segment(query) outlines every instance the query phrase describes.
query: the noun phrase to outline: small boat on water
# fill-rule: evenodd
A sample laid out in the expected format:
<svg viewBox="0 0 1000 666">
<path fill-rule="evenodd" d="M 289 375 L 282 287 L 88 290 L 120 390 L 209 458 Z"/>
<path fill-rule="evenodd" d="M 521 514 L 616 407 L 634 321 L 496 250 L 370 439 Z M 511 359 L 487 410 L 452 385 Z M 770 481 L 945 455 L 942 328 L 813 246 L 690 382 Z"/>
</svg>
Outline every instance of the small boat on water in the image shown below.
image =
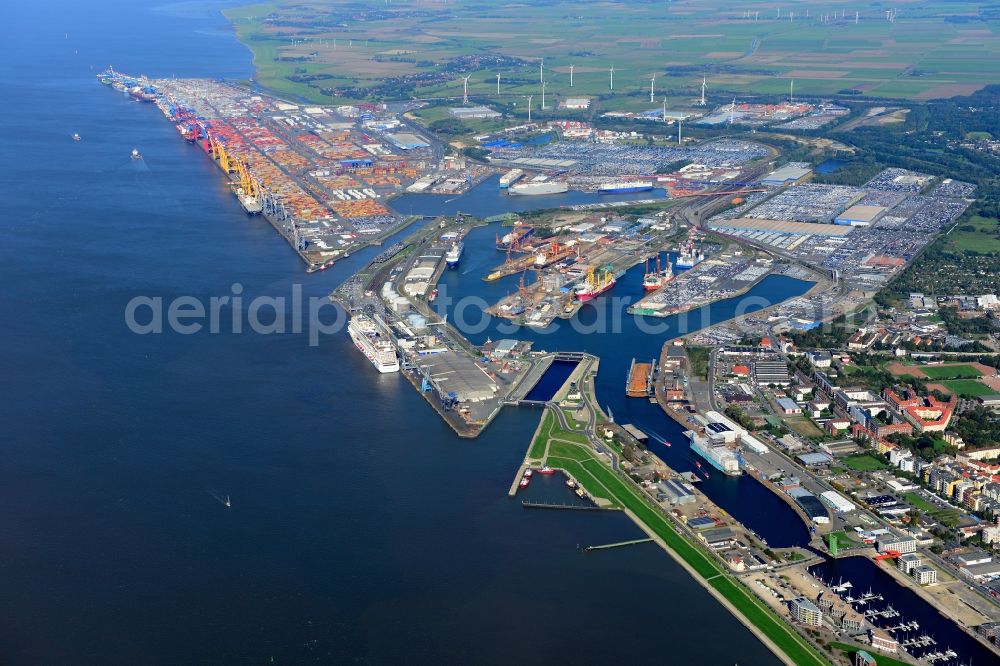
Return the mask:
<svg viewBox="0 0 1000 666">
<path fill-rule="evenodd" d="M 528 486 L 530 482 L 530 478 L 526 477 L 523 477 L 519 483 L 519 488 L 523 489 L 528 487 Z"/>
<path fill-rule="evenodd" d="M 142 157 L 140 153 L 137 149 L 133 149 L 131 152 L 131 157 L 133 160 L 137 160 L 142 159 Z"/>
<path fill-rule="evenodd" d="M 567 487 L 567 488 L 572 489 L 570 490 L 576 489 L 577 485 L 576 482 L 571 479 L 567 479 L 565 483 Z"/>
<path fill-rule="evenodd" d="M 72 136 L 73 140 L 76 141 L 81 141 L 81 137 L 78 133 L 74 133 Z"/>
<path fill-rule="evenodd" d="M 583 488 L 578 487 L 575 492 L 576 495 L 581 498 L 584 498 L 586 494 Z"/>
<path fill-rule="evenodd" d="M 533 470 L 531 468 L 527 468 L 524 473 L 524 477 L 530 479 L 533 474 Z"/>
</svg>

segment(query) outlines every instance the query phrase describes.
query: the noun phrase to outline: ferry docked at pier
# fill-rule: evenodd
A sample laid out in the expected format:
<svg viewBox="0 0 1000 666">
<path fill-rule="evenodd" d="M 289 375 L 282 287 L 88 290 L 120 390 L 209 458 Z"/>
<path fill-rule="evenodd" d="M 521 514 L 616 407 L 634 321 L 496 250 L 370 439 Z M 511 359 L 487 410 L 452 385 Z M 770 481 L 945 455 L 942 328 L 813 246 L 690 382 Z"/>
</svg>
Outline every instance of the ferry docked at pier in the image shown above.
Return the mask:
<svg viewBox="0 0 1000 666">
<path fill-rule="evenodd" d="M 356 314 L 351 319 L 348 325 L 348 332 L 357 347 L 371 362 L 380 373 L 390 373 L 400 371 L 396 346 L 387 332 L 378 320 L 365 314 Z"/>
</svg>

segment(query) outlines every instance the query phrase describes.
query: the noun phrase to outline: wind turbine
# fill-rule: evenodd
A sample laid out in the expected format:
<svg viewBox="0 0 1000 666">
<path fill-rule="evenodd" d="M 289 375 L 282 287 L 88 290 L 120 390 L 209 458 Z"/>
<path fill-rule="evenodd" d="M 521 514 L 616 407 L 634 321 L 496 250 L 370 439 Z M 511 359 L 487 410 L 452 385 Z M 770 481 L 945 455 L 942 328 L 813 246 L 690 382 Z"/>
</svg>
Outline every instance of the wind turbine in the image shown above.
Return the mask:
<svg viewBox="0 0 1000 666">
<path fill-rule="evenodd" d="M 794 80 L 793 78 L 790 82 L 790 92 L 789 103 L 792 104 L 794 103 Z"/>
<path fill-rule="evenodd" d="M 532 122 L 531 121 L 531 106 L 533 95 L 529 95 L 528 98 L 528 123 Z"/>
<path fill-rule="evenodd" d="M 682 121 L 683 119 L 679 117 L 678 120 L 678 145 L 682 145 Z"/>
<path fill-rule="evenodd" d="M 613 91 L 613 83 L 614 71 L 614 67 L 613 64 L 610 68 L 610 90 Z"/>
<path fill-rule="evenodd" d="M 574 65 L 570 64 L 570 87 L 574 87 L 573 86 Z"/>
<path fill-rule="evenodd" d="M 544 58 L 542 58 L 540 62 L 539 70 L 540 74 L 540 83 L 544 83 Z"/>
<path fill-rule="evenodd" d="M 464 77 L 463 98 L 463 105 L 468 105 L 469 101 L 468 96 L 468 82 L 472 75 L 467 75 L 469 76 Z"/>
<path fill-rule="evenodd" d="M 497 77 L 497 94 L 499 97 L 500 93 L 500 82 L 501 76 L 498 72 Z"/>
<path fill-rule="evenodd" d="M 655 80 L 655 75 L 654 73 L 651 79 L 650 96 L 650 103 L 654 102 Z"/>
<path fill-rule="evenodd" d="M 734 122 L 735 110 L 735 105 L 736 99 L 734 96 L 733 101 L 731 106 L 730 113 L 729 123 L 731 126 Z"/>
<path fill-rule="evenodd" d="M 701 88 L 701 93 L 700 106 L 706 106 L 706 100 L 705 96 L 707 77 L 703 75 L 703 80 Z"/>
<path fill-rule="evenodd" d="M 666 109 L 666 97 L 663 98 L 663 103 L 662 120 L 665 124 L 667 122 Z"/>
<path fill-rule="evenodd" d="M 545 95 L 547 84 L 547 82 L 542 82 L 542 98 L 541 109 L 544 110 L 546 109 L 545 99 Z"/>
</svg>

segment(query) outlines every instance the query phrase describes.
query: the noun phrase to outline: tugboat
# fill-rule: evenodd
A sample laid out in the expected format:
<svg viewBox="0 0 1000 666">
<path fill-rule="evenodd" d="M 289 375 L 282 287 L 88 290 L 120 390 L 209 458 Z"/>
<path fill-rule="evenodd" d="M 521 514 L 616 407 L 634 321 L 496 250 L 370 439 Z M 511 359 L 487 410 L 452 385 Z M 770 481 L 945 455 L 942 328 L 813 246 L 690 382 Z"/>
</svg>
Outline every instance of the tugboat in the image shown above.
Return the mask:
<svg viewBox="0 0 1000 666">
<path fill-rule="evenodd" d="M 553 475 L 555 472 L 555 470 L 547 466 L 545 466 L 538 470 L 539 475 Z"/>
<path fill-rule="evenodd" d="M 576 482 L 571 479 L 567 479 L 565 483 L 565 484 L 570 490 L 574 490 L 577 486 Z"/>
<path fill-rule="evenodd" d="M 137 149 L 133 149 L 131 152 L 131 158 L 134 160 L 138 160 L 142 159 L 142 157 L 140 153 Z"/>
</svg>

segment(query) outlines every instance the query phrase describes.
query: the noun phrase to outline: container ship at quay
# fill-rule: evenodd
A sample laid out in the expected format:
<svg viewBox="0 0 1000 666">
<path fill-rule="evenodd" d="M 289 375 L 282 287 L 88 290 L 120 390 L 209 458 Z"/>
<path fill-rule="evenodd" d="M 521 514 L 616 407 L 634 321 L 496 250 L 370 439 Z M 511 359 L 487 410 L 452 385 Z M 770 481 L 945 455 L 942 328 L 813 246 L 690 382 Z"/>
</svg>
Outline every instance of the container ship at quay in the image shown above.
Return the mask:
<svg viewBox="0 0 1000 666">
<path fill-rule="evenodd" d="M 649 191 L 653 189 L 652 183 L 643 181 L 629 181 L 625 182 L 606 183 L 599 186 L 598 192 L 602 194 L 619 194 Z"/>
<path fill-rule="evenodd" d="M 703 458 L 720 471 L 731 476 L 738 476 L 742 474 L 741 456 L 736 446 L 737 433 L 724 424 L 720 423 L 710 423 L 705 426 L 704 434 L 691 430 L 684 432 L 690 441 L 690 449 Z"/>
<path fill-rule="evenodd" d="M 399 371 L 400 367 L 398 360 L 396 346 L 382 325 L 376 319 L 364 314 L 356 314 L 351 319 L 348 325 L 348 332 L 358 349 L 364 354 L 380 373 L 390 373 Z"/>
<path fill-rule="evenodd" d="M 568 192 L 568 186 L 565 182 L 557 181 L 530 181 L 530 182 L 514 184 L 509 187 L 508 191 L 510 195 L 531 196 L 559 194 Z"/>
</svg>

